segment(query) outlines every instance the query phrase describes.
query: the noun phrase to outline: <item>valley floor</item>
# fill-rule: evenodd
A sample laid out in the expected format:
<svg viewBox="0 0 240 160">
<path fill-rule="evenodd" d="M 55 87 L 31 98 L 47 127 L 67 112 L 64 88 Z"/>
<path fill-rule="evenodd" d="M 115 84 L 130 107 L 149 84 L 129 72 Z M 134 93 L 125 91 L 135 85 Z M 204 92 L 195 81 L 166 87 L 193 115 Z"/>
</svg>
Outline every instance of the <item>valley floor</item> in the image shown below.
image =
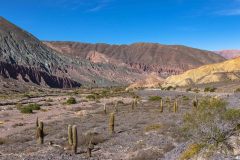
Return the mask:
<svg viewBox="0 0 240 160">
<path fill-rule="evenodd" d="M 0 159 L 7 160 L 17 159 L 42 160 L 49 159 L 54 160 L 67 159 L 89 159 L 86 151 L 90 138 L 94 146 L 91 159 L 111 159 L 115 160 L 126 159 L 132 160 L 159 159 L 173 160 L 178 159 L 189 143 L 179 129 L 183 123 L 183 115 L 192 109 L 192 100 L 196 95 L 199 97 L 206 96 L 202 93 L 197 94 L 190 92 L 147 90 L 142 90 L 135 93 L 140 97 L 137 107 L 132 108 L 131 104 L 133 99 L 131 94 L 123 92 L 110 97 L 104 97 L 100 99 L 91 100 L 86 98 L 88 94 L 78 93 L 74 94 L 48 95 L 31 98 L 18 99 L 9 101 L 3 100 L 1 104 L 0 119 Z M 67 145 L 67 128 L 69 124 L 73 125 L 77 125 L 79 139 L 77 144 L 79 144 L 77 154 L 72 154 Z M 149 101 L 149 96 L 162 96 L 165 101 L 168 96 L 172 100 L 178 97 L 179 109 L 177 113 L 173 113 L 173 108 L 168 106 L 164 103 L 164 109 L 163 113 L 160 112 L 159 101 Z M 19 112 L 15 106 L 19 103 L 36 103 L 41 105 L 41 110 L 36 111 L 32 114 L 23 114 Z M 35 138 L 35 125 L 36 117 L 44 123 L 44 129 L 45 137 L 43 145 L 37 145 Z M 229 94 L 213 93 L 212 96 L 218 96 L 230 102 L 228 107 L 239 107 L 240 101 L 240 95 L 236 94 Z M 115 133 L 110 135 L 108 124 L 110 112 L 115 112 Z M 63 103 L 71 96 L 77 99 L 77 104 L 67 105 Z M 105 115 L 103 108 L 105 103 L 108 111 Z M 118 106 L 114 107 L 118 100 Z"/>
</svg>

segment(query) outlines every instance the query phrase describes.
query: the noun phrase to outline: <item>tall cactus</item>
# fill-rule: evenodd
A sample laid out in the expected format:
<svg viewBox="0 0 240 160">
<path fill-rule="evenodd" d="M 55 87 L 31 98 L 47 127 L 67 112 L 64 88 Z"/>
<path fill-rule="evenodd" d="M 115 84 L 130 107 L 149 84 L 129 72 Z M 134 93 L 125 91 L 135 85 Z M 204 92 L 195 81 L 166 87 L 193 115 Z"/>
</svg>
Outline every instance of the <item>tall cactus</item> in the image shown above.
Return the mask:
<svg viewBox="0 0 240 160">
<path fill-rule="evenodd" d="M 178 105 L 177 100 L 175 100 L 174 105 L 174 113 L 178 112 Z"/>
<path fill-rule="evenodd" d="M 72 146 L 73 144 L 73 136 L 72 129 L 72 125 L 68 125 L 68 142 L 69 146 Z"/>
<path fill-rule="evenodd" d="M 43 144 L 44 142 L 44 132 L 43 128 L 44 130 L 44 126 L 43 122 L 41 122 L 37 125 L 39 126 L 36 128 L 36 135 L 37 143 L 39 144 Z"/>
<path fill-rule="evenodd" d="M 109 130 L 110 134 L 113 134 L 114 132 L 114 128 L 115 124 L 114 126 L 115 120 L 115 114 L 113 113 L 111 113 L 109 119 Z"/>
<path fill-rule="evenodd" d="M 197 108 L 198 106 L 198 100 L 196 96 L 195 97 L 193 101 L 193 107 Z"/>
<path fill-rule="evenodd" d="M 77 126 L 75 125 L 73 126 L 72 127 L 72 137 L 73 141 L 72 150 L 75 154 L 77 153 L 78 141 L 77 128 Z"/>
<path fill-rule="evenodd" d="M 106 102 L 104 105 L 104 114 L 107 114 Z"/>
<path fill-rule="evenodd" d="M 116 101 L 114 106 L 116 114 L 118 111 L 118 102 Z"/>
<path fill-rule="evenodd" d="M 161 98 L 160 103 L 160 111 L 162 114 L 163 110 L 163 100 Z"/>
</svg>

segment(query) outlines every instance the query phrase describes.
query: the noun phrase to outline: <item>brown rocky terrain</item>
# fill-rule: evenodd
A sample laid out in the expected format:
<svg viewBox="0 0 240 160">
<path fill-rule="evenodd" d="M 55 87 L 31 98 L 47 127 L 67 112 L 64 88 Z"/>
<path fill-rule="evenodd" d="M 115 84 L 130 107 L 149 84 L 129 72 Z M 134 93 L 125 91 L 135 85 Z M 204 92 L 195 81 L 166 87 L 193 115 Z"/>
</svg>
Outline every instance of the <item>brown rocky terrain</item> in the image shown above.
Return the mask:
<svg viewBox="0 0 240 160">
<path fill-rule="evenodd" d="M 166 77 L 172 75 L 179 74 L 187 70 L 198 67 L 203 65 L 208 64 L 224 61 L 224 58 L 212 52 L 191 48 L 183 46 L 175 45 L 164 45 L 153 43 L 137 43 L 129 45 L 119 45 L 97 44 L 93 44 L 73 42 L 43 42 L 47 45 L 53 49 L 64 54 L 65 55 L 79 59 L 87 59 L 95 63 L 108 63 L 121 66 L 123 65 L 142 71 L 150 73 L 155 72 L 159 73 L 162 77 Z"/>
<path fill-rule="evenodd" d="M 227 59 L 229 59 L 236 58 L 240 56 L 240 50 L 224 50 L 220 51 L 218 51 L 214 52 L 222 56 Z"/>
<path fill-rule="evenodd" d="M 145 76 L 138 71 L 124 67 L 119 67 L 109 64 L 96 64 L 89 61 L 88 60 L 74 59 L 64 56 L 60 54 L 48 47 L 32 35 L 1 17 L 0 18 L 0 62 L 1 78 L 10 78 L 19 81 L 20 83 L 35 84 L 42 86 L 62 88 L 77 87 L 83 85 L 99 86 L 126 85 L 144 77 Z"/>
</svg>

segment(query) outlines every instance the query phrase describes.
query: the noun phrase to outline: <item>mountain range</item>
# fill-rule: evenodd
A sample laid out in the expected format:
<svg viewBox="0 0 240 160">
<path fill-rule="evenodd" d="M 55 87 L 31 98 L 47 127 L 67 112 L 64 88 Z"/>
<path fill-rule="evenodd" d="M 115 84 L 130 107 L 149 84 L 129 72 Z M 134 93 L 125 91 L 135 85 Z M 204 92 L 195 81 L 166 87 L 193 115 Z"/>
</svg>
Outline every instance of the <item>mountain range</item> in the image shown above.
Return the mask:
<svg viewBox="0 0 240 160">
<path fill-rule="evenodd" d="M 227 59 L 230 59 L 240 57 L 240 50 L 224 50 L 220 51 L 215 51 L 215 53 L 216 53 Z"/>
<path fill-rule="evenodd" d="M 212 52 L 203 50 L 196 49 L 184 46 L 176 45 L 163 45 L 155 43 L 137 43 L 129 45 L 119 45 L 97 44 L 93 44 L 74 42 L 43 42 L 48 46 L 53 49 L 65 55 L 78 59 L 85 59 L 89 60 L 94 63 L 102 63 L 113 64 L 119 66 L 126 66 L 129 68 L 137 69 L 137 70 L 149 73 L 154 72 L 158 73 L 162 77 L 167 77 L 170 75 L 174 75 L 182 73 L 187 70 L 201 66 L 205 64 L 209 64 L 224 61 L 224 58 Z"/>
<path fill-rule="evenodd" d="M 137 43 L 129 45 L 92 44 L 75 42 L 52 42 L 46 41 L 42 42 L 32 35 L 0 16 L 0 78 L 1 82 L 0 87 L 8 88 L 9 85 L 17 87 L 26 85 L 41 86 L 55 88 L 68 88 L 84 86 L 108 86 L 127 85 L 137 81 L 145 79 L 149 73 L 155 72 L 162 77 L 166 77 L 182 73 L 187 70 L 201 66 L 206 64 L 210 64 L 224 61 L 226 59 L 210 51 L 201 50 L 179 45 L 164 45 L 153 43 Z"/>
</svg>

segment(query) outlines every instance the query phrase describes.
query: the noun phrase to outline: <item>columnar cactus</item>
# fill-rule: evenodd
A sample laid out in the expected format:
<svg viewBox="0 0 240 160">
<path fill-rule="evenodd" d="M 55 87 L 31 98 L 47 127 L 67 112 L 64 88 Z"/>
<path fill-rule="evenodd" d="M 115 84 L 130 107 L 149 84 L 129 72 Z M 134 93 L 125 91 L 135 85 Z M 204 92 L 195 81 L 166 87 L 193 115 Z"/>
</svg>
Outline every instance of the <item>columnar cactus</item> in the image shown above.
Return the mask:
<svg viewBox="0 0 240 160">
<path fill-rule="evenodd" d="M 174 112 L 175 114 L 178 110 L 178 105 L 177 100 L 175 100 L 174 105 Z"/>
<path fill-rule="evenodd" d="M 193 107 L 197 108 L 198 106 L 198 100 L 196 96 L 195 97 L 193 101 Z"/>
<path fill-rule="evenodd" d="M 134 100 L 133 100 L 131 105 L 131 109 L 134 110 L 135 104 Z"/>
<path fill-rule="evenodd" d="M 89 143 L 87 150 L 88 156 L 88 157 L 92 157 L 92 150 L 94 149 L 94 145 L 92 143 L 92 139 Z"/>
<path fill-rule="evenodd" d="M 73 144 L 73 136 L 72 129 L 72 125 L 68 125 L 68 142 L 69 146 L 72 146 Z"/>
<path fill-rule="evenodd" d="M 163 110 L 163 100 L 161 98 L 160 103 L 160 111 L 162 114 Z"/>
<path fill-rule="evenodd" d="M 72 141 L 73 139 L 72 151 L 76 154 L 77 153 L 78 141 L 77 128 L 77 126 L 75 125 L 73 126 L 72 127 Z"/>
<path fill-rule="evenodd" d="M 107 114 L 107 111 L 106 104 L 104 104 L 104 114 Z"/>
<path fill-rule="evenodd" d="M 118 102 L 115 102 L 114 109 L 115 107 L 115 111 L 117 114 L 118 110 Z"/>
<path fill-rule="evenodd" d="M 44 142 L 44 132 L 43 128 L 44 130 L 44 126 L 43 122 L 41 122 L 37 125 L 39 126 L 36 128 L 36 135 L 37 143 L 39 144 L 43 144 Z"/>
<path fill-rule="evenodd" d="M 115 114 L 113 113 L 111 113 L 109 119 L 109 130 L 110 134 L 113 134 L 114 132 L 114 126 L 115 118 Z"/>
</svg>

